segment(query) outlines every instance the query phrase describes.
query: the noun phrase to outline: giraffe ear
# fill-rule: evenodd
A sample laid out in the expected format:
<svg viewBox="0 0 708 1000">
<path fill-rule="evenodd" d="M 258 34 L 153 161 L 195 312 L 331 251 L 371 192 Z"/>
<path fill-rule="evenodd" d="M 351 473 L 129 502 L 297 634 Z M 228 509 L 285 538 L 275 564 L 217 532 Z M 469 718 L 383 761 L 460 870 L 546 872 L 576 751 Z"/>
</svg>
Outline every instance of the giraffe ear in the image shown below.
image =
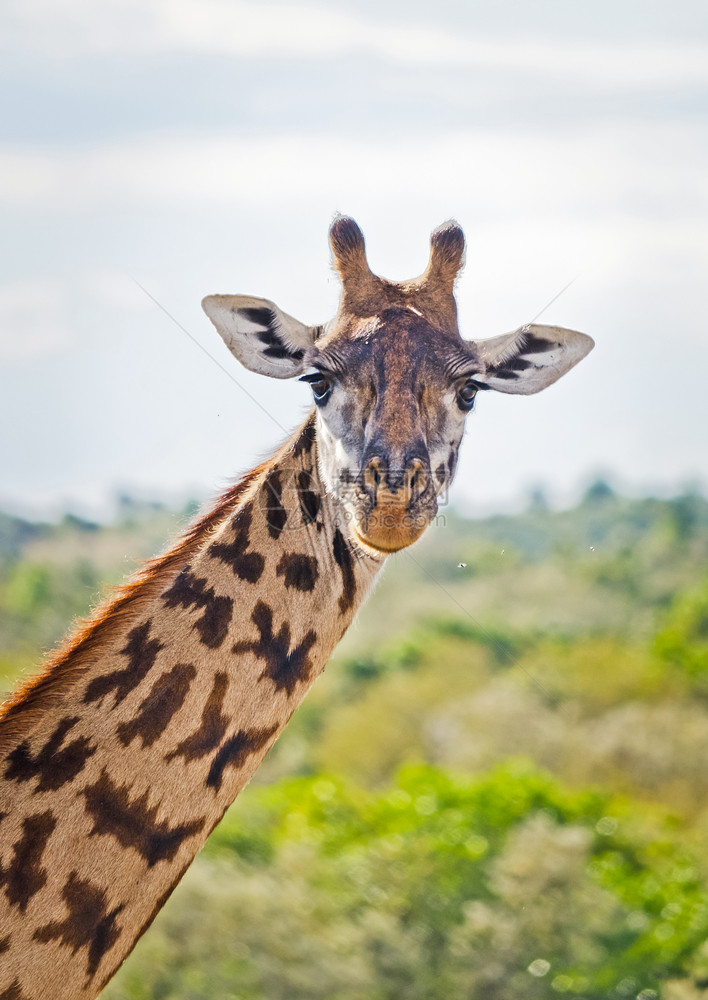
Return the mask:
<svg viewBox="0 0 708 1000">
<path fill-rule="evenodd" d="M 306 350 L 313 344 L 318 328 L 306 326 L 282 311 L 270 300 L 246 296 L 212 295 L 202 300 L 202 307 L 229 349 L 245 368 L 260 374 L 282 379 L 298 376 L 304 369 L 303 360 Z"/>
<path fill-rule="evenodd" d="M 475 373 L 471 377 L 482 386 L 506 393 L 519 394 L 533 394 L 547 387 L 567 372 L 591 351 L 594 345 L 593 339 L 582 333 L 558 327 L 538 325 L 526 325 L 515 332 L 476 342 L 470 345 L 481 362 L 479 374 Z"/>
</svg>

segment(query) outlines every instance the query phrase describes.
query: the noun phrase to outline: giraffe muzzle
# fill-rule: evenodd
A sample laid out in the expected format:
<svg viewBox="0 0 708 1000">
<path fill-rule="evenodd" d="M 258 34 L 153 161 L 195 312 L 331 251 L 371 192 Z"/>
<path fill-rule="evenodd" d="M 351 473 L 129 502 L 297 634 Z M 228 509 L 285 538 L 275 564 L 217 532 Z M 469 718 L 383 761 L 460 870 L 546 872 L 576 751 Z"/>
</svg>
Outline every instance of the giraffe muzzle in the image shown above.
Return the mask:
<svg viewBox="0 0 708 1000">
<path fill-rule="evenodd" d="M 437 506 L 429 472 L 425 462 L 419 457 L 411 458 L 402 469 L 388 466 L 381 456 L 376 456 L 369 461 L 363 473 L 362 480 L 368 502 L 357 519 L 356 532 L 359 541 L 375 549 L 386 552 L 393 552 L 412 544 L 420 537 L 436 514 Z"/>
</svg>

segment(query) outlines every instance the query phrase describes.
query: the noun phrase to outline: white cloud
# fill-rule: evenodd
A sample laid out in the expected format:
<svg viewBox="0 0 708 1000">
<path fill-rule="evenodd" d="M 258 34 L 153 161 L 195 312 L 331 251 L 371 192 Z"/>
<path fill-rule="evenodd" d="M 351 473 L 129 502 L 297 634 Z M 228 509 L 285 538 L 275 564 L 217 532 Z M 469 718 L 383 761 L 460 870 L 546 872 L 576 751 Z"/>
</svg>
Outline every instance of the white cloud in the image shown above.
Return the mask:
<svg viewBox="0 0 708 1000">
<path fill-rule="evenodd" d="M 190 201 L 207 204 L 292 204 L 293 199 L 337 201 L 351 192 L 365 193 L 375 199 L 442 198 L 452 205 L 459 201 L 493 205 L 496 218 L 524 213 L 555 214 L 574 206 L 593 214 L 622 212 L 651 215 L 669 206 L 673 216 L 695 215 L 697 205 L 708 206 L 707 147 L 692 129 L 668 123 L 627 128 L 602 124 L 576 132 L 556 134 L 467 131 L 427 138 L 369 140 L 325 135 L 249 137 L 195 134 L 151 135 L 135 140 L 82 146 L 78 148 L 0 146 L 0 171 L 3 177 L 0 201 L 8 207 L 52 208 L 54 213 L 100 203 Z"/>
<path fill-rule="evenodd" d="M 599 89 L 687 86 L 708 82 L 708 45 L 702 42 L 632 43 L 613 44 L 570 40 L 483 38 L 449 32 L 424 23 L 404 23 L 367 18 L 349 10 L 327 5 L 240 0 L 107 0 L 99 5 L 89 0 L 18 0 L 4 5 L 3 34 L 7 48 L 55 57 L 124 53 L 189 53 L 275 60 L 285 57 L 296 59 L 330 58 L 352 53 L 376 55 L 395 63 L 449 67 L 453 66 L 529 74 L 567 85 L 578 80 Z"/>
<path fill-rule="evenodd" d="M 5 180 L 0 195 L 10 212 L 23 212 L 59 229 L 74 225 L 74 218 L 116 218 L 127 211 L 139 218 L 140 209 L 177 219 L 201 214 L 208 228 L 223 214 L 226 226 L 246 214 L 295 226 L 303 212 L 325 223 L 336 208 L 353 213 L 369 231 L 370 260 L 375 270 L 393 279 L 407 278 L 425 265 L 425 231 L 453 213 L 464 223 L 469 239 L 468 268 L 459 288 L 462 315 L 470 335 L 488 335 L 529 320 L 576 273 L 582 276 L 544 320 L 562 319 L 573 302 L 581 303 L 588 288 L 605 296 L 621 283 L 655 281 L 681 299 L 691 295 L 708 269 L 708 186 L 707 151 L 688 128 L 668 123 L 625 130 L 608 126 L 553 136 L 471 132 L 437 137 L 435 143 L 393 140 L 371 141 L 285 135 L 244 138 L 196 135 L 150 136 L 139 140 L 66 150 L 0 149 L 0 172 Z M 68 297 L 85 303 L 97 318 L 124 309 L 146 308 L 150 303 L 120 270 L 126 258 L 107 249 L 105 273 L 92 272 Z M 4 349 L 26 354 L 56 350 L 59 340 L 56 314 L 29 304 L 23 318 L 15 311 L 13 324 L 27 330 L 23 347 L 4 337 Z M 249 257 L 246 233 L 226 252 Z M 312 318 L 329 305 L 324 301 L 311 303 Z M 281 232 L 285 244 L 298 245 L 295 233 Z M 681 336 L 693 340 L 703 335 L 693 328 Z M 151 272 L 151 292 L 160 294 Z M 23 301 L 33 303 L 30 287 Z"/>
<path fill-rule="evenodd" d="M 439 136 L 433 143 L 417 139 L 368 141 L 322 136 L 227 137 L 196 134 L 159 136 L 73 149 L 0 148 L 1 201 L 11 213 L 39 214 L 55 223 L 94 214 L 117 216 L 126 209 L 179 215 L 188 209 L 212 220 L 218 212 L 262 211 L 264 219 L 307 208 L 327 218 L 334 209 L 371 212 L 400 231 L 402 217 L 410 216 L 411 234 L 454 213 L 470 226 L 470 236 L 489 255 L 508 260 L 510 271 L 528 275 L 529 285 L 542 289 L 543 269 L 551 265 L 559 288 L 579 269 L 592 270 L 595 279 L 612 285 L 614 276 L 657 274 L 663 281 L 708 271 L 708 243 L 704 237 L 708 208 L 708 149 L 689 128 L 669 123 L 653 126 L 599 126 L 569 134 L 543 135 L 473 131 Z M 110 298 L 140 297 L 122 277 L 94 275 Z M 389 272 L 389 261 L 376 258 L 377 246 L 372 243 L 373 264 L 393 278 L 407 276 Z M 415 256 L 410 267 L 424 266 Z"/>
<path fill-rule="evenodd" d="M 40 218 L 50 229 L 74 227 L 77 216 L 90 238 L 90 218 L 118 218 L 127 212 L 138 218 L 142 210 L 169 218 L 202 218 L 208 229 L 223 215 L 225 227 L 246 216 L 301 225 L 303 214 L 326 221 L 336 208 L 376 222 L 370 237 L 371 266 L 393 279 L 407 277 L 424 266 L 425 246 L 420 234 L 450 215 L 457 215 L 468 230 L 470 266 L 461 286 L 464 304 L 467 288 L 485 288 L 485 298 L 509 305 L 511 325 L 530 317 L 580 270 L 583 277 L 567 295 L 577 296 L 590 285 L 611 290 L 618 282 L 655 280 L 675 290 L 698 284 L 708 269 L 708 143 L 686 125 L 664 122 L 628 128 L 603 124 L 569 133 L 547 134 L 472 130 L 437 136 L 433 143 L 422 138 L 367 140 L 325 135 L 249 137 L 198 134 L 150 135 L 134 140 L 68 148 L 0 147 L 1 200 L 10 218 Z M 91 273 L 86 288 L 73 289 L 72 301 L 87 294 L 103 304 L 102 309 L 138 308 L 142 295 L 119 270 L 126 258 L 105 250 L 106 273 Z M 493 331 L 499 317 L 477 315 Z M 297 244 L 296 234 L 282 232 L 282 239 Z M 515 275 L 512 294 L 508 291 L 510 274 Z M 247 237 L 240 252 L 247 258 Z"/>
</svg>

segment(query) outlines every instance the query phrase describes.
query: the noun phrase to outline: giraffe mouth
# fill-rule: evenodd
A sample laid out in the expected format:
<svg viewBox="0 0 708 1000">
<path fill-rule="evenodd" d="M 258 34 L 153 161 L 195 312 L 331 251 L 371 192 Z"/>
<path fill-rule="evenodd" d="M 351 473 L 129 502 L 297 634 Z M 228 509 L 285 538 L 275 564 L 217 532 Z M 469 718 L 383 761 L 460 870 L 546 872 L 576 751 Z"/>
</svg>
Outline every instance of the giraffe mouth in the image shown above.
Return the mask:
<svg viewBox="0 0 708 1000">
<path fill-rule="evenodd" d="M 399 503 L 380 503 L 373 510 L 358 518 L 352 530 L 357 542 L 379 553 L 390 554 L 409 546 L 419 539 L 431 522 L 436 510 L 420 509 L 413 511 Z"/>
<path fill-rule="evenodd" d="M 401 545 L 399 544 L 389 545 L 384 547 L 379 544 L 375 544 L 372 540 L 363 535 L 355 529 L 354 532 L 355 539 L 358 544 L 367 550 L 370 550 L 377 554 L 384 555 L 388 555 L 400 550 L 410 544 L 413 542 L 405 542 Z"/>
</svg>

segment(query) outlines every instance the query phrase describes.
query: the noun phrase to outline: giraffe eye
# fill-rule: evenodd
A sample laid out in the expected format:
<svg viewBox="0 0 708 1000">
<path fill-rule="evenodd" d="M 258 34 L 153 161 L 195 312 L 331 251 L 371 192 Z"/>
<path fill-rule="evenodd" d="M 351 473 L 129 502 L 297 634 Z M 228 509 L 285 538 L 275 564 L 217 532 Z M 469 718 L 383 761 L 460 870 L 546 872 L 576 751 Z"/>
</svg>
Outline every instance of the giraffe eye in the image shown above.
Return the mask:
<svg viewBox="0 0 708 1000">
<path fill-rule="evenodd" d="M 475 398 L 478 391 L 478 386 L 472 380 L 468 380 L 458 391 L 457 396 L 457 400 L 458 404 L 463 411 L 470 411 L 473 407 Z"/>
<path fill-rule="evenodd" d="M 310 384 L 316 404 L 323 405 L 330 395 L 332 386 L 326 377 L 320 371 L 315 371 L 302 376 L 299 380 Z"/>
</svg>

